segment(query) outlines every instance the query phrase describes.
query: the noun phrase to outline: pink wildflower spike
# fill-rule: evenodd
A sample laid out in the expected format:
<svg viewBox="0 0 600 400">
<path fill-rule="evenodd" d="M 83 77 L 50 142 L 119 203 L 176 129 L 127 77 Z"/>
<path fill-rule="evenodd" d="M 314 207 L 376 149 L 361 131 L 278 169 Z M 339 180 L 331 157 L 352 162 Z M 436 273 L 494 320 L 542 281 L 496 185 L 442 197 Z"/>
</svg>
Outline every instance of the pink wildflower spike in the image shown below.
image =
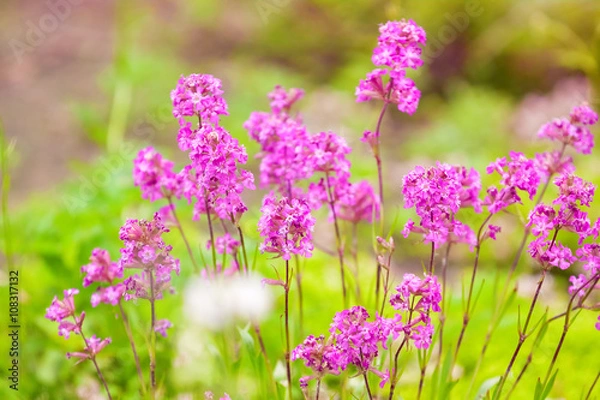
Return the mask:
<svg viewBox="0 0 600 400">
<path fill-rule="evenodd" d="M 141 273 L 130 276 L 123 282 L 126 286 L 125 300 L 130 300 L 136 298 L 150 299 L 150 286 L 149 282 L 150 276 L 147 271 L 152 270 L 155 278 L 154 293 L 155 299 L 162 299 L 162 292 L 171 289 L 170 281 L 172 272 L 179 274 L 180 268 L 179 260 L 173 258 L 170 254 L 172 247 L 165 244 L 162 238 L 162 234 L 169 231 L 163 224 L 157 212 L 152 221 L 128 219 L 120 231 L 120 237 L 125 246 L 121 249 L 121 258 L 118 262 L 122 268 L 137 269 L 142 269 Z"/>
<path fill-rule="evenodd" d="M 266 252 L 273 253 L 285 260 L 289 260 L 292 254 L 297 254 L 306 257 L 311 257 L 313 248 L 312 239 L 312 233 L 316 219 L 310 215 L 310 208 L 305 200 L 301 199 L 289 199 L 285 197 L 278 200 L 272 191 L 264 198 L 261 210 L 262 214 L 258 223 L 258 229 L 261 236 L 264 240 L 260 247 L 261 252 Z"/>
<path fill-rule="evenodd" d="M 281 85 L 277 85 L 274 89 L 268 96 L 271 101 L 270 104 L 272 110 L 274 114 L 279 114 L 283 112 L 288 113 L 293 105 L 295 103 L 304 97 L 304 90 L 296 88 L 292 88 L 287 92 Z"/>
<path fill-rule="evenodd" d="M 426 40 L 425 31 L 411 20 L 403 21 L 390 21 L 379 26 L 380 34 L 377 47 L 374 49 L 372 58 L 373 64 L 385 68 L 378 68 L 367 74 L 366 79 L 360 81 L 355 93 L 358 102 L 368 101 L 374 99 L 383 100 L 384 102 L 396 104 L 399 111 L 412 114 L 417 110 L 421 93 L 412 80 L 406 77 L 406 68 L 418 69 L 423 63 L 421 56 L 422 52 L 421 46 L 425 44 Z M 383 79 L 387 74 L 389 78 L 385 84 Z"/>
<path fill-rule="evenodd" d="M 569 119 L 565 118 L 557 118 L 550 122 L 542 126 L 538 132 L 539 137 L 562 143 L 565 146 L 571 146 L 578 152 L 582 154 L 590 154 L 594 144 L 594 138 L 588 127 L 597 123 L 598 119 L 598 115 L 585 103 L 574 108 L 571 113 Z"/>
<path fill-rule="evenodd" d="M 94 307 L 101 303 L 109 304 L 114 306 L 118 305 L 120 300 L 124 297 L 127 288 L 125 283 L 119 283 L 115 285 L 99 288 L 91 297 L 91 305 Z"/>
</svg>

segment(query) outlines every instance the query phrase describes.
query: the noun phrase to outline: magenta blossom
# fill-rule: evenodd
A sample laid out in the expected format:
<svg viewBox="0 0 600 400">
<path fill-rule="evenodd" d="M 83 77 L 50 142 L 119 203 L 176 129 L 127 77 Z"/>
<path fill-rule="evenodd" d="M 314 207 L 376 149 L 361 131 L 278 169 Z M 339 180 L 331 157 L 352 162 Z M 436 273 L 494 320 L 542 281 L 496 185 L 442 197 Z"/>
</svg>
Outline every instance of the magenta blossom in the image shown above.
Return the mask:
<svg viewBox="0 0 600 400">
<path fill-rule="evenodd" d="M 261 252 L 275 253 L 277 257 L 281 256 L 285 260 L 289 260 L 292 254 L 298 254 L 307 257 L 311 257 L 313 248 L 312 233 L 316 219 L 310 215 L 310 208 L 305 200 L 295 198 L 291 199 L 284 197 L 278 200 L 272 191 L 264 198 L 261 210 L 262 214 L 258 223 L 258 229 L 264 240 L 260 247 Z"/>
<path fill-rule="evenodd" d="M 77 363 L 79 363 L 87 359 L 92 359 L 106 346 L 111 343 L 111 338 L 101 339 L 97 338 L 94 334 L 92 337 L 86 339 L 86 346 L 82 352 L 70 352 L 66 354 L 67 358 L 69 359 L 74 357 L 79 359 Z"/>
<path fill-rule="evenodd" d="M 590 154 L 594 144 L 594 138 L 588 127 L 597 123 L 598 119 L 598 115 L 591 109 L 587 103 L 578 106 L 573 108 L 569 118 L 557 118 L 550 122 L 542 126 L 538 132 L 539 137 L 562 143 L 565 146 L 571 146 L 578 152 L 582 154 Z"/>
<path fill-rule="evenodd" d="M 115 279 L 123 277 L 123 270 L 119 264 L 111 261 L 108 251 L 100 248 L 96 248 L 92 252 L 90 259 L 90 264 L 82 266 L 81 271 L 86 274 L 86 275 L 83 281 L 83 286 L 86 287 L 95 282 L 110 283 Z"/>
</svg>

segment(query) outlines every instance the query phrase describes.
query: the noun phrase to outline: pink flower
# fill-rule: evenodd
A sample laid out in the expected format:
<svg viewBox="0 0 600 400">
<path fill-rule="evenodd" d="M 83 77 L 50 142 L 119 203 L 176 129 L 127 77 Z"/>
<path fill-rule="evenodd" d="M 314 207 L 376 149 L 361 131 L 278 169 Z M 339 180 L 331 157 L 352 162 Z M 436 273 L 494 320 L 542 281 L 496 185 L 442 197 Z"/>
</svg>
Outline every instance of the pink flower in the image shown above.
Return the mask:
<svg viewBox="0 0 600 400">
<path fill-rule="evenodd" d="M 102 339 L 97 338 L 94 334 L 91 338 L 86 339 L 86 346 L 82 352 L 78 352 L 68 353 L 66 355 L 68 359 L 74 357 L 79 359 L 78 363 L 83 361 L 87 359 L 92 359 L 105 347 L 112 342 L 110 338 Z"/>
<path fill-rule="evenodd" d="M 124 246 L 121 250 L 121 258 L 119 262 L 121 268 L 142 269 L 142 273 L 131 276 L 124 281 L 128 293 L 125 294 L 125 301 L 134 298 L 151 299 L 150 286 L 150 270 L 153 275 L 154 283 L 153 291 L 155 299 L 162 298 L 162 291 L 170 290 L 171 272 L 179 273 L 180 269 L 179 260 L 173 258 L 170 254 L 172 248 L 164 243 L 162 234 L 169 231 L 162 223 L 157 212 L 152 221 L 138 220 L 131 219 L 126 221 L 120 231 L 120 239 L 124 242 Z"/>
<path fill-rule="evenodd" d="M 341 219 L 351 222 L 355 224 L 361 221 L 365 221 L 371 223 L 375 220 L 379 220 L 380 210 L 380 205 L 379 196 L 375 193 L 373 188 L 368 181 L 362 181 L 351 185 L 348 187 L 346 196 L 340 202 L 336 203 L 336 208 L 337 216 Z"/>
<path fill-rule="evenodd" d="M 171 98 L 173 105 L 173 115 L 180 120 L 184 117 L 198 116 L 204 123 L 218 124 L 220 115 L 228 115 L 227 105 L 222 96 L 223 92 L 220 80 L 211 75 L 205 74 L 192 74 L 186 77 L 182 75 L 176 87 L 171 93 Z"/>
<path fill-rule="evenodd" d="M 75 314 L 74 296 L 80 292 L 76 289 L 69 289 L 64 291 L 64 296 L 63 300 L 59 300 L 56 295 L 52 302 L 50 307 L 46 309 L 46 313 L 45 317 L 52 321 L 59 322 L 66 318 L 76 315 Z"/>
<path fill-rule="evenodd" d="M 240 242 L 233 238 L 229 233 L 225 233 L 224 235 L 216 238 L 215 241 L 215 249 L 218 254 L 235 254 L 237 250 L 240 245 Z M 211 241 L 209 240 L 206 245 L 206 249 L 210 251 L 211 245 Z"/>
<path fill-rule="evenodd" d="M 111 262 L 109 252 L 103 249 L 97 248 L 92 251 L 90 258 L 90 264 L 82 266 L 81 271 L 86 274 L 83 281 L 83 286 L 86 287 L 95 282 L 111 283 L 115 279 L 123 277 L 123 271 L 117 262 Z"/>
<path fill-rule="evenodd" d="M 260 247 L 261 252 L 275 253 L 277 257 L 281 256 L 285 260 L 289 260 L 292 254 L 298 254 L 307 257 L 311 257 L 313 248 L 312 239 L 312 233 L 316 219 L 310 215 L 310 208 L 305 200 L 301 199 L 291 199 L 284 197 L 278 200 L 272 191 L 264 198 L 261 210 L 262 214 L 258 223 L 258 229 L 261 236 L 264 240 Z"/>
<path fill-rule="evenodd" d="M 134 181 L 134 185 L 140 187 L 143 198 L 153 201 L 166 197 L 173 196 L 179 198 L 181 194 L 180 191 L 181 180 L 179 176 L 173 172 L 173 162 L 165 159 L 152 147 L 147 147 L 139 152 L 134 162 L 133 177 Z"/>
<path fill-rule="evenodd" d="M 173 326 L 171 322 L 169 320 L 165 319 L 161 319 L 161 320 L 156 321 L 154 328 L 155 332 L 160 333 L 163 337 L 167 337 L 167 329 L 171 328 Z"/>
<path fill-rule="evenodd" d="M 110 304 L 116 306 L 124 295 L 126 291 L 126 286 L 124 283 L 120 283 L 113 286 L 109 286 L 100 288 L 91 296 L 91 303 L 94 308 L 101 303 Z"/>
<path fill-rule="evenodd" d="M 415 208 L 416 213 L 420 218 L 419 226 L 409 219 L 404 228 L 403 234 L 406 238 L 410 232 L 422 234 L 426 243 L 434 243 L 436 248 L 447 242 L 462 242 L 474 246 L 476 241 L 475 235 L 470 228 L 456 219 L 455 215 L 461 207 L 467 207 L 472 206 L 477 212 L 480 208 L 478 194 L 481 186 L 478 174 L 472 171 L 468 172 L 464 167 L 455 167 L 437 162 L 436 167 L 426 168 L 418 166 L 403 177 L 403 183 L 402 192 L 404 196 L 405 208 Z"/>
<path fill-rule="evenodd" d="M 564 118 L 557 118 L 550 122 L 542 126 L 538 132 L 539 137 L 563 143 L 565 146 L 570 145 L 578 152 L 582 154 L 590 154 L 594 144 L 594 138 L 588 127 L 597 123 L 598 115 L 585 103 L 574 108 L 570 115 L 570 119 Z"/>
</svg>

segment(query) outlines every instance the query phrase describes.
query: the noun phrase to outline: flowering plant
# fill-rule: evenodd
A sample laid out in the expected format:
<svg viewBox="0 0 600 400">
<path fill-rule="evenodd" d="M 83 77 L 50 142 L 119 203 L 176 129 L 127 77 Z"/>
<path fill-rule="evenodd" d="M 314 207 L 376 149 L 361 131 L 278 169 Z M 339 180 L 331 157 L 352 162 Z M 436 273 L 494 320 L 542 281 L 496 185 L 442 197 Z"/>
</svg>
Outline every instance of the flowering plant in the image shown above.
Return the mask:
<svg viewBox="0 0 600 400">
<path fill-rule="evenodd" d="M 558 372 L 556 362 L 575 318 L 581 310 L 599 308 L 592 302 L 600 283 L 600 218 L 593 223 L 588 214 L 594 200 L 595 186 L 576 174 L 575 161 L 568 153 L 590 154 L 594 145 L 592 130 L 599 117 L 587 103 L 575 105 L 568 118 L 558 118 L 542 126 L 537 135 L 556 148 L 530 156 L 516 150 L 489 163 L 485 171 L 497 183 L 486 186 L 478 169 L 441 162 L 415 166 L 400 179 L 389 180 L 384 177 L 382 122 L 390 104 L 410 116 L 417 112 L 421 95 L 408 71 L 423 67 L 422 50 L 426 43 L 425 30 L 410 19 L 383 23 L 371 58 L 375 68 L 356 86 L 356 101 L 377 103 L 381 108 L 376 126 L 361 136 L 373 155 L 378 185 L 353 178 L 347 138 L 329 130 L 311 133 L 296 109 L 304 94 L 303 89 L 277 87 L 269 94 L 270 112 L 253 111 L 243 126 L 259 147 L 259 187 L 265 191 L 260 211 L 245 199 L 256 188 L 245 148 L 220 122 L 229 112 L 221 79 L 204 73 L 181 77 L 171 95 L 173 115 L 180 127 L 175 141 L 188 158 L 180 171 L 154 147 L 145 147 L 133 161 L 133 183 L 146 201 L 166 203 L 148 219 L 126 219 L 117 236 L 123 242 L 118 261 L 112 261 L 108 250 L 94 248 L 89 263 L 82 267 L 83 287 L 96 286 L 89 299 L 92 308 L 112 306 L 122 321 L 139 379 L 139 396 L 153 399 L 166 396 L 161 385 L 167 368 L 159 362 L 163 343 L 182 331 L 168 319 L 158 319 L 166 310 L 160 304 L 178 295 L 175 282 L 181 274 L 196 280 L 185 293 L 184 307 L 192 322 L 219 333 L 222 349 L 210 348 L 222 362 L 237 365 L 241 344 L 249 346 L 254 368 L 266 371 L 255 376 L 263 398 L 301 398 L 339 397 L 399 398 L 405 370 L 415 367 L 417 400 L 427 391 L 446 399 L 457 381 L 452 372 L 458 368 L 481 287 L 480 264 L 489 243 L 503 237 L 504 217 L 532 203 L 522 228 L 522 240 L 510 267 L 498 266 L 500 271 L 492 307 L 489 311 L 489 327 L 471 378 L 475 380 L 491 342 L 514 298 L 513 279 L 524 251 L 539 278 L 526 311 L 519 309 L 519 324 L 512 354 L 490 384 L 484 385 L 482 395 L 496 400 L 512 394 L 530 365 L 537 347 L 523 360 L 524 344 L 541 342 L 550 323 L 562 319 L 565 325 L 547 362 L 547 373 L 536 380 L 535 399 L 544 398 L 551 392 Z M 86 313 L 76 308 L 77 287 L 52 300 L 45 318 L 58 323 L 59 337 L 82 336 L 83 348 L 66 356 L 91 361 L 109 399 L 112 387 L 98 362 L 110 349 L 111 339 L 87 335 Z M 319 268 L 332 270 L 339 296 L 322 300 L 337 304 L 328 329 L 304 335 L 304 322 L 319 304 L 302 297 L 303 285 L 330 283 L 313 281 L 304 261 L 319 253 L 332 255 L 336 260 L 319 261 Z M 281 348 L 269 354 L 266 343 L 278 335 L 260 328 L 269 305 L 255 299 L 266 285 L 283 287 Z M 451 252 L 455 248 L 473 263 L 463 293 L 462 320 L 450 320 Z M 569 271 L 568 300 L 558 315 L 538 315 L 543 284 L 560 271 Z M 428 258 L 402 269 L 393 261 L 400 239 L 426 247 Z M 189 230 L 178 216 L 186 201 L 205 236 L 202 244 L 188 238 Z M 358 229 L 370 225 L 372 247 L 368 261 L 359 259 Z M 412 214 L 399 229 L 384 217 L 399 203 Z M 169 227 L 175 227 L 187 255 L 175 258 L 175 252 Z M 142 329 L 147 351 L 147 378 L 140 343 L 134 331 Z M 147 318 L 133 324 L 128 315 L 147 305 Z M 387 182 L 401 190 L 401 198 L 383 192 Z M 197 315 L 202 307 L 210 310 L 213 323 Z M 261 272 L 262 286 L 253 286 L 256 272 Z M 235 331 L 226 331 L 231 324 L 246 326 Z M 321 240 L 328 227 L 332 238 Z M 228 376 L 228 382 L 235 389 L 235 377 Z M 211 391 L 206 389 L 205 399 L 215 398 Z M 323 207 L 328 217 L 316 218 Z"/>
</svg>

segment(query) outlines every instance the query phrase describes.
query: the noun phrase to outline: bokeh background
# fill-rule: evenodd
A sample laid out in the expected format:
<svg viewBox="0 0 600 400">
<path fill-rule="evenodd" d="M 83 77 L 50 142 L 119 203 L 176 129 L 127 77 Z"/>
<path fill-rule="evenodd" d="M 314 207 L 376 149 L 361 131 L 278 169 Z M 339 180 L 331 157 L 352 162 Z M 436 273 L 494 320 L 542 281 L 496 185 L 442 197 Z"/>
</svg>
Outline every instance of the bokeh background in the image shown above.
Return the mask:
<svg viewBox="0 0 600 400">
<path fill-rule="evenodd" d="M 127 217 L 148 218 L 159 206 L 142 200 L 131 179 L 132 161 L 139 149 L 152 144 L 182 167 L 187 157 L 176 146 L 177 122 L 172 118 L 169 94 L 181 74 L 210 73 L 222 79 L 231 115 L 222 124 L 248 148 L 250 169 L 257 172 L 256 144 L 249 141 L 242 124 L 253 110 L 268 110 L 267 93 L 277 84 L 307 90 L 299 108 L 311 133 L 330 129 L 345 137 L 352 147 L 353 177 L 376 180 L 374 161 L 360 139 L 363 131 L 374 127 L 379 111 L 378 104 L 355 103 L 354 88 L 372 67 L 370 56 L 377 37 L 377 25 L 390 19 L 411 18 L 427 30 L 426 65 L 412 75 L 423 94 L 420 107 L 413 117 L 389 111 L 384 121 L 383 134 L 387 213 L 400 227 L 411 213 L 401 208 L 400 177 L 416 164 L 431 164 L 436 160 L 476 167 L 482 172 L 487 164 L 515 149 L 530 155 L 549 146 L 536 140 L 537 129 L 544 122 L 567 114 L 572 106 L 588 100 L 597 111 L 600 107 L 600 4 L 597 0 L 537 1 L 500 0 L 496 1 L 263 0 L 141 1 L 51 0 L 47 2 L 7 0 L 0 2 L 0 115 L 9 156 L 3 175 L 3 226 L 0 265 L 1 324 L 5 326 L 8 262 L 21 269 L 21 384 L 18 399 L 94 398 L 99 393 L 90 364 L 74 367 L 63 357 L 75 344 L 56 335 L 56 325 L 42 318 L 46 307 L 64 288 L 81 286 L 79 270 L 94 247 L 107 247 L 116 258 L 119 248 L 118 229 Z M 160 345 L 166 398 L 200 398 L 204 390 L 227 391 L 234 396 L 253 384 L 250 363 L 243 359 L 237 370 L 220 371 L 218 364 L 201 370 L 181 365 L 180 355 L 191 350 L 181 330 Z M 600 367 L 593 351 L 597 338 L 592 317 L 582 316 L 567 345 L 553 396 L 576 399 Z M 339 304 L 328 301 L 337 288 L 335 261 L 322 253 L 306 264 L 307 306 L 304 334 L 325 332 Z M 113 337 L 112 353 L 101 360 L 120 398 L 136 398 L 136 379 L 122 328 L 111 330 L 112 310 L 98 308 L 85 322 L 100 335 Z M 486 249 L 483 277 L 504 269 L 511 258 L 527 207 L 503 218 L 507 228 L 503 239 Z M 516 336 L 516 314 L 508 316 L 475 386 L 502 372 Z M 395 232 L 399 248 L 393 261 L 398 272 L 419 269 L 429 250 L 412 240 L 401 240 Z M 568 275 L 557 274 L 544 295 L 544 304 L 558 311 L 565 299 Z M 598 149 L 589 156 L 576 156 L 577 169 L 585 179 L 600 183 Z M 451 264 L 456 285 L 456 314 L 460 315 L 460 285 L 464 268 L 471 263 L 467 249 L 458 249 Z M 256 223 L 262 190 L 247 196 L 252 206 L 244 222 L 251 244 L 257 244 Z M 521 388 L 523 395 L 529 393 L 553 346 L 542 348 Z M 186 326 L 179 295 L 165 300 L 160 309 L 180 326 Z M 269 349 L 273 355 L 280 346 L 278 314 L 274 313 L 265 323 Z M 181 203 L 184 225 L 199 244 L 207 236 L 203 228 L 190 220 L 191 210 Z M 477 342 L 487 329 L 484 305 L 473 320 L 471 341 Z M 535 270 L 524 260 L 519 288 L 525 295 L 535 280 Z M 477 355 L 477 345 L 464 354 L 459 374 L 472 372 Z M 319 240 L 332 248 L 333 237 L 323 213 Z M 258 257 L 259 271 L 268 276 L 274 262 Z M 178 237 L 170 234 L 177 255 L 186 258 Z M 9 396 L 2 365 L 0 399 Z M 143 326 L 144 310 L 133 308 L 133 319 Z M 182 291 L 190 274 L 184 272 L 175 284 Z M 6 359 L 8 341 L 0 341 L 0 360 Z M 458 386 L 454 398 L 463 398 L 469 379 L 465 387 Z M 369 245 L 361 256 L 371 266 Z M 366 226 L 360 232 L 369 243 L 371 232 Z M 481 217 L 469 216 L 475 224 Z"/>
</svg>

